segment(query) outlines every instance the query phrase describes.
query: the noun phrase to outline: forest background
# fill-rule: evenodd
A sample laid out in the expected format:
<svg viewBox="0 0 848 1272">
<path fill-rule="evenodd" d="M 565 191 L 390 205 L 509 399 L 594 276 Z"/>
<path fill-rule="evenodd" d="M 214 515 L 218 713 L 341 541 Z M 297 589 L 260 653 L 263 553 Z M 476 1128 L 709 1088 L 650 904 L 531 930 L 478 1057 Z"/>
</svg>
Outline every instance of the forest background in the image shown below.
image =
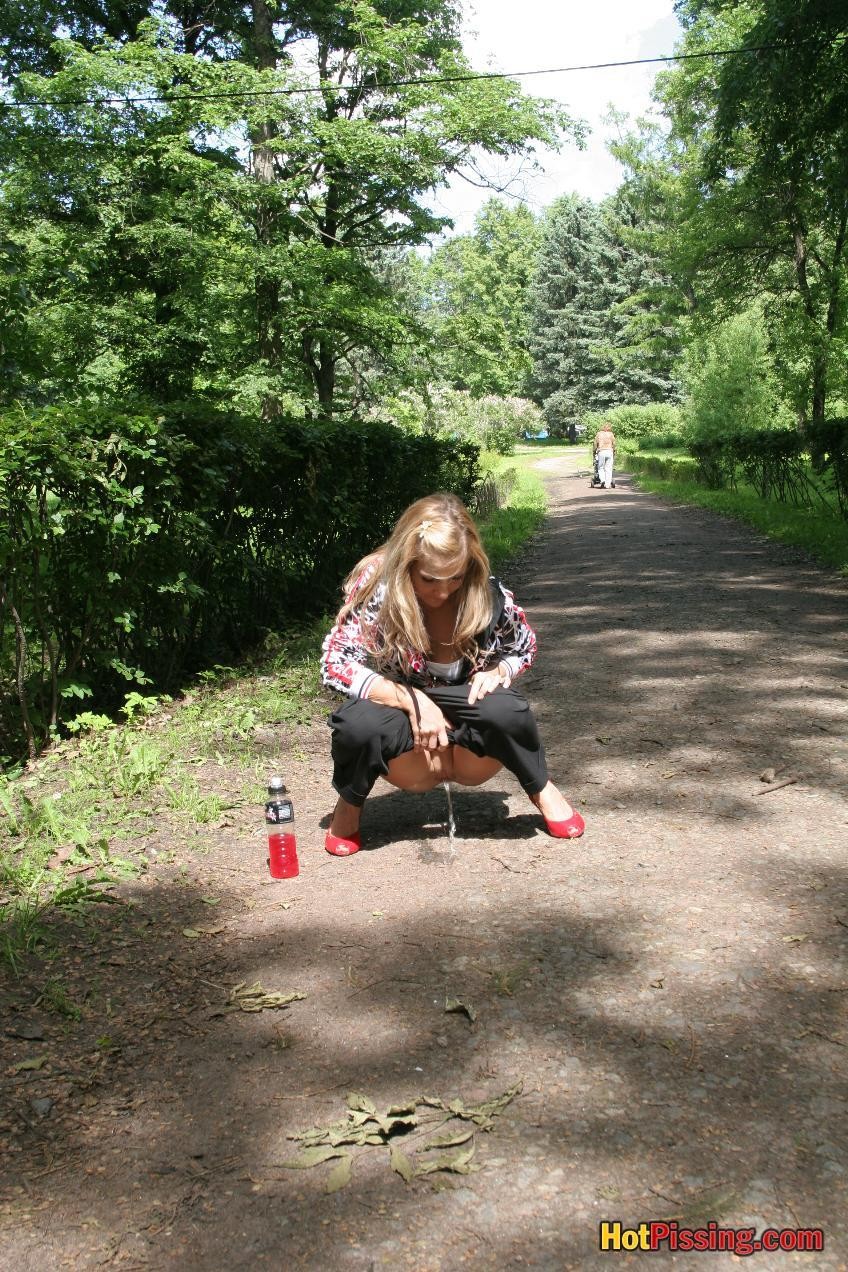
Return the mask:
<svg viewBox="0 0 848 1272">
<path fill-rule="evenodd" d="M 848 218 L 848 43 L 839 7 L 826 0 L 681 0 L 675 8 L 684 33 L 674 62 L 656 78 L 656 118 L 617 121 L 621 187 L 602 202 L 568 194 L 539 215 L 496 195 L 482 208 L 472 232 L 451 237 L 430 196 L 459 171 L 482 177 L 480 156 L 526 157 L 539 147 L 580 146 L 585 129 L 555 102 L 523 92 L 517 80 L 475 73 L 461 47 L 461 7 L 450 0 L 259 0 L 237 3 L 18 0 L 0 16 L 0 666 L 0 757 L 11 766 L 81 719 L 178 688 L 194 671 L 230 660 L 329 604 L 350 562 L 380 539 L 409 500 L 438 486 L 478 502 L 490 452 L 507 453 L 525 433 L 573 440 L 610 414 L 639 471 L 799 505 L 823 539 L 844 532 L 848 487 L 845 248 Z"/>
</svg>

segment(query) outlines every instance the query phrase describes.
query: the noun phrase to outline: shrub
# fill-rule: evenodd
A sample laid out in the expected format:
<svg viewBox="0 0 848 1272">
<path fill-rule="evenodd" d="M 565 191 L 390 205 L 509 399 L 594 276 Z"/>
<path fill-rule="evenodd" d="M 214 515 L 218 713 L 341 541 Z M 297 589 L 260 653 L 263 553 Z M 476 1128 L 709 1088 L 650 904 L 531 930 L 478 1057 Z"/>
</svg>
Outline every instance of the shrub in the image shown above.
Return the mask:
<svg viewBox="0 0 848 1272">
<path fill-rule="evenodd" d="M 762 319 L 756 311 L 748 311 L 727 321 L 710 337 L 693 345 L 689 352 L 685 381 L 688 396 L 684 406 L 684 420 L 688 436 L 696 442 L 783 427 L 789 422 L 778 392 Z"/>
<path fill-rule="evenodd" d="M 76 407 L 0 416 L 0 672 L 17 690 L 19 716 L 13 718 L 11 695 L 5 696 L 0 725 L 0 752 L 11 756 L 20 749 L 22 730 L 31 754 L 63 717 L 78 712 L 82 698 L 111 710 L 135 684 L 171 689 L 198 667 L 228 660 L 295 615 L 318 612 L 333 600 L 340 580 L 358 557 L 384 539 L 402 509 L 419 496 L 444 488 L 470 502 L 478 477 L 478 448 L 430 436 L 412 437 L 385 423 L 313 423 L 303 420 L 268 421 L 194 407 L 171 407 L 159 414 L 123 414 Z"/>
<path fill-rule="evenodd" d="M 620 445 L 646 445 L 649 437 L 661 436 L 670 439 L 665 445 L 679 445 L 683 439 L 683 425 L 680 408 L 667 402 L 639 405 L 622 405 L 602 413 L 598 412 L 587 414 L 584 418 L 586 440 L 593 440 L 603 421 L 609 422 Z"/>
<path fill-rule="evenodd" d="M 398 425 L 415 434 L 431 433 L 446 438 L 457 438 L 502 455 L 512 455 L 516 443 L 525 431 L 536 432 L 544 427 L 544 418 L 540 409 L 528 399 L 489 395 L 478 399 L 465 391 L 440 387 L 429 391 L 427 395 L 409 389 L 389 401 L 389 414 Z"/>
</svg>

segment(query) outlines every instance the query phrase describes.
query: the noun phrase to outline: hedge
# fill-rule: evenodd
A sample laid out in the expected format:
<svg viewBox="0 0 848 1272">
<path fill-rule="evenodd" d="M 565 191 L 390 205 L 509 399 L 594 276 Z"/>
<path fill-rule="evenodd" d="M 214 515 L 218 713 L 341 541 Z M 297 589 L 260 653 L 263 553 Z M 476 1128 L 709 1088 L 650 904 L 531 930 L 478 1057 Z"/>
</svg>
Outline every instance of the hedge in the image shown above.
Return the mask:
<svg viewBox="0 0 848 1272">
<path fill-rule="evenodd" d="M 835 419 L 816 425 L 807 425 L 803 432 L 793 429 L 752 430 L 736 435 L 688 442 L 689 457 L 668 458 L 629 452 L 625 463 L 631 471 L 667 480 L 697 482 L 711 489 L 736 488 L 740 479 L 753 487 L 760 497 L 808 508 L 823 506 L 836 509 L 848 520 L 848 419 Z"/>
<path fill-rule="evenodd" d="M 5 688 L 0 716 L 0 755 L 33 754 L 63 717 L 77 714 L 83 697 L 104 710 L 119 705 L 132 685 L 148 684 L 163 692 L 175 688 L 193 671 L 244 652 L 267 632 L 336 603 L 339 583 L 356 559 L 384 539 L 400 512 L 414 499 L 442 488 L 470 501 L 479 478 L 477 447 L 424 436 L 410 436 L 385 423 L 312 423 L 299 420 L 268 421 L 188 406 L 125 415 L 75 408 L 50 408 L 33 415 L 17 411 L 0 416 L 0 668 Z"/>
</svg>

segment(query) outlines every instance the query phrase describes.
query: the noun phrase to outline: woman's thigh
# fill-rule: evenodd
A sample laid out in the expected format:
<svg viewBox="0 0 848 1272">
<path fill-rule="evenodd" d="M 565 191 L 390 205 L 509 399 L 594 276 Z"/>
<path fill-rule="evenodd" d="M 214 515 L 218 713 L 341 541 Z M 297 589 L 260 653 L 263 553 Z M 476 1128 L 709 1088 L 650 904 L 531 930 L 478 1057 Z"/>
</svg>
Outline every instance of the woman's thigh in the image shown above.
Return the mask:
<svg viewBox="0 0 848 1272">
<path fill-rule="evenodd" d="M 426 791 L 445 781 L 453 781 L 466 786 L 476 786 L 485 783 L 503 767 L 500 762 L 489 757 L 478 757 L 464 747 L 453 746 L 433 753 L 411 752 L 390 760 L 385 780 L 402 789 L 419 792 Z"/>
<path fill-rule="evenodd" d="M 483 784 L 501 770 L 503 766 L 499 761 L 487 756 L 480 757 L 463 747 L 457 745 L 454 749 L 453 764 L 453 780 L 462 785 L 469 786 L 475 786 Z"/>
</svg>

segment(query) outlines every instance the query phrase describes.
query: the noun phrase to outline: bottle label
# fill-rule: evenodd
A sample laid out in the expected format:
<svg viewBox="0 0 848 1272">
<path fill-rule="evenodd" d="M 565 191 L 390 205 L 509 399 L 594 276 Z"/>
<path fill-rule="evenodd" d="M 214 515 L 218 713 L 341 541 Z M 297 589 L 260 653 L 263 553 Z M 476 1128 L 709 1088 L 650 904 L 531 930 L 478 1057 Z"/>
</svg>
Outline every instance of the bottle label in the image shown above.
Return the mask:
<svg viewBox="0 0 848 1272">
<path fill-rule="evenodd" d="M 273 824 L 281 824 L 294 822 L 293 804 L 290 800 L 284 799 L 282 800 L 272 800 L 267 802 L 265 806 L 265 817 L 266 823 Z"/>
</svg>

